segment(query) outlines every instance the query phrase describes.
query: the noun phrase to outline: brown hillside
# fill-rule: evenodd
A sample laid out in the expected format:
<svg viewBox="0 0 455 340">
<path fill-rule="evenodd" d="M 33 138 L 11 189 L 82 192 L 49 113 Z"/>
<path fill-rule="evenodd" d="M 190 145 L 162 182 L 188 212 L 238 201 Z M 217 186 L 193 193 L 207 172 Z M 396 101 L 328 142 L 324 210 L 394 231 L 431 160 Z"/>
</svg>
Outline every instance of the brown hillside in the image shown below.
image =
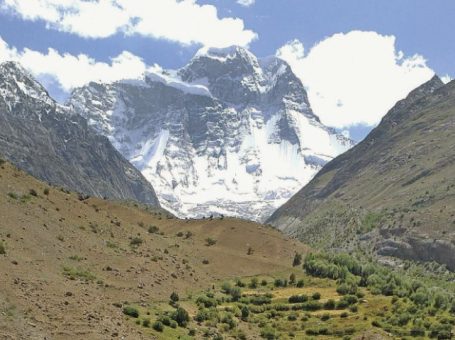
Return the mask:
<svg viewBox="0 0 455 340">
<path fill-rule="evenodd" d="M 234 219 L 186 221 L 173 218 L 161 210 L 148 210 L 134 205 L 91 198 L 87 199 L 46 185 L 5 162 L 0 167 L 0 239 L 7 253 L 0 256 L 0 339 L 109 339 L 113 337 L 135 339 L 143 338 L 139 330 L 126 321 L 119 306 L 126 302 L 139 304 L 166 301 L 173 290 L 182 296 L 193 291 L 207 288 L 220 279 L 279 272 L 290 269 L 294 252 L 305 252 L 305 247 L 298 242 L 286 239 L 280 232 L 254 223 Z M 149 233 L 149 226 L 157 226 L 160 233 Z M 208 247 L 206 238 L 215 239 L 217 243 Z M 186 238 L 188 231 L 193 234 Z"/>
</svg>

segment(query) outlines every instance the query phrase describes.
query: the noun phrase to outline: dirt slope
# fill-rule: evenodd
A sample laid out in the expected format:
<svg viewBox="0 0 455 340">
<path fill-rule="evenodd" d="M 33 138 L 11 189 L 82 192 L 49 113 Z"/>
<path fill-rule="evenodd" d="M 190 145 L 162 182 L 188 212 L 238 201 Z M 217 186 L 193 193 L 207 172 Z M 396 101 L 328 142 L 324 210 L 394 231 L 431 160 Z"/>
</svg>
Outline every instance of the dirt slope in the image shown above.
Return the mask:
<svg viewBox="0 0 455 340">
<path fill-rule="evenodd" d="M 150 210 L 130 204 L 105 201 L 94 198 L 85 199 L 46 185 L 5 162 L 0 169 L 0 239 L 7 253 L 0 256 L 0 339 L 109 339 L 113 337 L 133 339 L 142 339 L 141 334 L 127 323 L 119 307 L 123 302 L 146 303 L 166 300 L 174 289 L 181 295 L 207 287 L 220 279 L 279 272 L 289 269 L 295 251 L 303 252 L 307 249 L 297 241 L 289 240 L 277 231 L 257 224 L 233 219 L 192 221 L 176 220 L 161 210 Z M 159 227 L 159 233 L 148 232 L 150 226 Z M 207 246 L 207 237 L 217 241 L 215 245 Z"/>
</svg>

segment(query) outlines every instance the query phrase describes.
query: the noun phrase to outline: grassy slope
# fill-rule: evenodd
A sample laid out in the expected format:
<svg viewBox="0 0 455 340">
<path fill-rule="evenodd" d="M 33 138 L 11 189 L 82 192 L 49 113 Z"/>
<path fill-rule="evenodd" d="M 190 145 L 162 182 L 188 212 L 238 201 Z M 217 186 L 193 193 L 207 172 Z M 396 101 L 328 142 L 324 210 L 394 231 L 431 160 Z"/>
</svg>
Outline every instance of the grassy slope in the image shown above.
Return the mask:
<svg viewBox="0 0 455 340">
<path fill-rule="evenodd" d="M 411 238 L 439 240 L 451 250 L 455 242 L 455 83 L 454 81 L 434 93 L 414 101 L 406 100 L 401 103 L 386 116 L 383 121 L 362 143 L 330 163 L 303 189 L 284 206 L 275 213 L 270 222 L 307 243 L 328 248 L 337 247 L 355 249 L 360 239 L 371 250 L 385 240 L 396 242 L 407 241 Z M 410 254 L 409 258 L 439 261 L 455 269 L 455 257 L 454 253 L 438 254 L 439 258 L 432 258 L 432 249 L 425 246 Z"/>
<path fill-rule="evenodd" d="M 222 279 L 248 275 L 269 274 L 289 269 L 295 251 L 305 252 L 306 248 L 297 241 L 288 240 L 277 231 L 257 224 L 234 219 L 197 221 L 170 220 L 164 211 L 148 211 L 139 207 L 91 198 L 80 202 L 77 195 L 52 188 L 47 196 L 44 191 L 47 186 L 4 162 L 0 169 L 0 239 L 7 253 L 0 256 L 0 338 L 41 339 L 45 336 L 55 339 L 102 339 L 117 335 L 132 339 L 141 338 L 143 331 L 126 322 L 121 310 L 112 304 L 126 302 L 143 304 L 166 300 L 172 291 L 178 291 L 182 295 L 203 289 Z M 147 232 L 150 225 L 158 226 L 163 235 Z M 189 238 L 177 237 L 177 233 L 188 231 L 194 235 Z M 144 242 L 136 247 L 131 246 L 131 240 L 136 237 Z M 208 247 L 205 240 L 209 237 L 218 241 L 215 245 Z M 29 194 L 31 188 L 36 191 L 37 197 Z M 253 253 L 247 256 L 248 248 L 252 249 Z M 209 264 L 202 263 L 205 258 Z"/>
</svg>

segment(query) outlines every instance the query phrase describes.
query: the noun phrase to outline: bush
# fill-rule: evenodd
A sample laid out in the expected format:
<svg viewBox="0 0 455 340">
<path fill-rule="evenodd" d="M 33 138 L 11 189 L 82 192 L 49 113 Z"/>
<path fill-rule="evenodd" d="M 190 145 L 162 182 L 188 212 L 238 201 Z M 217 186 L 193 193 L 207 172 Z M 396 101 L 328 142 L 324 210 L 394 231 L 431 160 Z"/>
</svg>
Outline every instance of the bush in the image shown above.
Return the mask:
<svg viewBox="0 0 455 340">
<path fill-rule="evenodd" d="M 304 279 L 303 281 L 302 279 L 298 281 L 296 285 L 297 288 L 300 288 L 304 287 Z"/>
<path fill-rule="evenodd" d="M 261 331 L 261 337 L 265 339 L 270 340 L 278 339 L 278 337 L 275 329 L 269 326 L 265 326 Z"/>
<path fill-rule="evenodd" d="M 257 288 L 258 284 L 258 279 L 256 278 L 252 278 L 250 282 L 249 287 L 253 289 Z"/>
<path fill-rule="evenodd" d="M 267 280 L 263 279 L 261 282 L 262 287 L 263 286 L 267 286 L 268 283 Z M 455 308 L 455 303 L 454 306 Z"/>
<path fill-rule="evenodd" d="M 313 293 L 312 298 L 314 300 L 320 300 L 321 296 L 322 295 L 318 292 L 314 292 L 316 293 Z"/>
<path fill-rule="evenodd" d="M 286 287 L 287 285 L 287 280 L 277 279 L 275 279 L 274 284 L 275 287 Z"/>
<path fill-rule="evenodd" d="M 216 244 L 217 242 L 216 240 L 209 237 L 210 238 L 208 238 L 204 241 L 206 241 L 206 246 L 212 246 Z"/>
<path fill-rule="evenodd" d="M 292 265 L 295 267 L 301 265 L 302 261 L 302 255 L 298 253 L 295 253 Z"/>
<path fill-rule="evenodd" d="M 45 188 L 43 191 L 44 195 L 48 196 L 50 192 L 50 189 L 49 188 Z"/>
<path fill-rule="evenodd" d="M 230 290 L 229 294 L 231 295 L 233 301 L 238 301 L 240 299 L 241 295 L 241 291 L 239 287 L 234 287 Z"/>
<path fill-rule="evenodd" d="M 290 284 L 294 284 L 296 281 L 296 276 L 293 272 L 290 276 L 289 281 Z"/>
<path fill-rule="evenodd" d="M 342 284 L 338 286 L 336 290 L 338 294 L 343 295 L 352 294 L 356 294 L 357 290 L 357 286 L 355 284 L 351 284 L 343 283 Z"/>
<path fill-rule="evenodd" d="M 177 324 L 181 327 L 186 327 L 187 324 L 190 319 L 189 316 L 188 312 L 184 309 L 180 307 L 178 307 L 176 311 L 172 314 L 172 319 L 177 322 Z"/>
<path fill-rule="evenodd" d="M 322 315 L 321 318 L 322 321 L 326 321 L 330 319 L 330 314 L 326 313 Z"/>
<path fill-rule="evenodd" d="M 4 255 L 6 254 L 6 250 L 4 245 L 2 241 L 0 241 L 0 255 Z"/>
<path fill-rule="evenodd" d="M 35 189 L 30 189 L 29 192 L 30 195 L 36 197 L 38 196 L 38 194 Z"/>
<path fill-rule="evenodd" d="M 162 322 L 158 321 L 157 321 L 153 323 L 152 327 L 155 331 L 162 332 L 164 330 L 164 326 Z"/>
<path fill-rule="evenodd" d="M 288 300 L 289 303 L 302 303 L 308 301 L 308 297 L 305 295 L 293 295 L 289 297 Z"/>
<path fill-rule="evenodd" d="M 143 240 L 139 237 L 135 237 L 131 239 L 130 244 L 132 246 L 140 246 L 143 242 Z"/>
<path fill-rule="evenodd" d="M 139 312 L 136 308 L 128 306 L 123 308 L 123 312 L 124 314 L 132 317 L 137 318 L 139 317 Z"/>
<path fill-rule="evenodd" d="M 170 296 L 171 303 L 172 302 L 174 303 L 179 301 L 179 295 L 175 292 L 173 292 Z"/>
<path fill-rule="evenodd" d="M 335 301 L 333 299 L 329 299 L 328 301 L 324 303 L 324 309 L 331 310 L 335 309 L 336 305 Z"/>
<path fill-rule="evenodd" d="M 159 227 L 155 226 L 156 225 L 151 225 L 150 227 L 149 225 L 148 232 L 154 234 L 160 233 L 159 232 Z"/>
<path fill-rule="evenodd" d="M 147 327 L 146 328 L 150 327 L 150 319 L 144 319 L 142 323 L 143 327 Z"/>
<path fill-rule="evenodd" d="M 250 312 L 248 307 L 245 305 L 244 305 L 241 310 L 241 316 L 243 320 L 246 320 L 248 317 Z"/>
</svg>

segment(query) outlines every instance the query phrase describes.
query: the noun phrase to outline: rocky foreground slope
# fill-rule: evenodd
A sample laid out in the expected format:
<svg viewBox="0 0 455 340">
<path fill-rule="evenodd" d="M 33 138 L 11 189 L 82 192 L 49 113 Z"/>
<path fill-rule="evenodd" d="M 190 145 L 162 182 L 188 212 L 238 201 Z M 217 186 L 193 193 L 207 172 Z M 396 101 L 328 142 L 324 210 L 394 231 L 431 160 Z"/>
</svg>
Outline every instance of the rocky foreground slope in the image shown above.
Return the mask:
<svg viewBox="0 0 455 340">
<path fill-rule="evenodd" d="M 177 71 L 156 70 L 148 72 L 141 81 L 121 81 L 110 84 L 93 83 L 73 91 L 68 104 L 88 121 L 100 133 L 108 137 L 114 146 L 143 173 L 156 189 L 161 205 L 180 216 L 201 216 L 216 213 L 256 220 L 263 220 L 308 182 L 324 164 L 353 145 L 351 141 L 323 125 L 311 110 L 304 87 L 285 62 L 276 58 L 259 59 L 242 47 L 202 50 L 184 67 Z"/>
<path fill-rule="evenodd" d="M 106 137 L 99 136 L 88 125 L 84 118 L 57 104 L 34 78 L 18 64 L 13 62 L 7 62 L 0 65 L 0 157 L 6 158 L 20 168 L 45 181 L 86 194 L 103 197 L 134 200 L 153 205 L 159 204 L 153 188 L 137 170 L 115 150 Z"/>
<path fill-rule="evenodd" d="M 367 138 L 355 147 L 327 164 L 308 185 L 301 190 L 269 219 L 270 223 L 287 233 L 313 244 L 328 248 L 356 249 L 359 244 L 367 251 L 382 256 L 390 256 L 421 261 L 437 261 L 455 271 L 455 81 L 445 85 L 436 77 L 410 93 L 407 98 L 399 102 L 383 119 L 379 126 L 370 133 Z"/>
</svg>

